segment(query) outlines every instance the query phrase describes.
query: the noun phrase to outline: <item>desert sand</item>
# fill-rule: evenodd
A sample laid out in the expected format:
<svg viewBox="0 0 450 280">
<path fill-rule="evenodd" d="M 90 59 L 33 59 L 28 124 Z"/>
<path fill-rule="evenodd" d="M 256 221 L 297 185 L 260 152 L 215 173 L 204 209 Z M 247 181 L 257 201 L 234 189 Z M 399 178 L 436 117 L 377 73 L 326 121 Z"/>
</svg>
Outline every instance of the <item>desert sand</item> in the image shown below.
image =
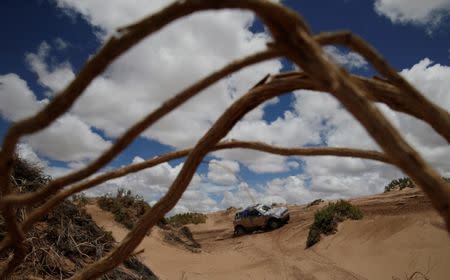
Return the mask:
<svg viewBox="0 0 450 280">
<path fill-rule="evenodd" d="M 195 238 L 202 246 L 201 253 L 193 253 L 180 247 L 166 243 L 163 239 L 160 229 L 154 228 L 149 236 L 144 239 L 137 250 L 145 249 L 139 256 L 161 279 L 354 279 L 406 279 L 415 272 L 425 273 L 430 280 L 450 279 L 450 238 L 444 227 L 444 223 L 432 208 L 429 201 L 419 189 L 406 189 L 388 193 L 352 199 L 351 202 L 361 207 L 365 215 L 363 219 L 358 221 L 346 221 L 340 224 L 336 234 L 324 237 L 319 243 L 309 249 L 305 249 L 305 243 L 314 212 L 325 204 L 307 208 L 303 205 L 290 205 L 291 221 L 280 229 L 269 232 L 259 232 L 236 238 L 232 237 L 233 228 L 232 223 L 234 211 L 225 211 L 209 214 L 206 224 L 188 225 Z M 116 240 L 121 241 L 129 230 L 113 221 L 111 214 L 103 211 L 94 205 L 87 205 L 88 211 L 97 223 L 113 233 Z"/>
</svg>

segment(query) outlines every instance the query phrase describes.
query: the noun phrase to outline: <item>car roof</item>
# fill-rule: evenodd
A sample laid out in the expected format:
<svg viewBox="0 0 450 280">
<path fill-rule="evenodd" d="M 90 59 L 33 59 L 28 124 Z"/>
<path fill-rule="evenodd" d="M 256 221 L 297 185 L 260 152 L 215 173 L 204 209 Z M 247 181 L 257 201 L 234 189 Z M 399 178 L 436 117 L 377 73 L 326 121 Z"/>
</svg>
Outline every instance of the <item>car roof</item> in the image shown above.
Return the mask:
<svg viewBox="0 0 450 280">
<path fill-rule="evenodd" d="M 251 206 L 249 206 L 242 210 L 236 213 L 242 213 L 246 211 L 249 211 L 254 209 L 258 209 L 262 207 L 263 206 L 265 206 L 270 207 L 270 206 L 260 203 L 256 204 Z"/>
</svg>

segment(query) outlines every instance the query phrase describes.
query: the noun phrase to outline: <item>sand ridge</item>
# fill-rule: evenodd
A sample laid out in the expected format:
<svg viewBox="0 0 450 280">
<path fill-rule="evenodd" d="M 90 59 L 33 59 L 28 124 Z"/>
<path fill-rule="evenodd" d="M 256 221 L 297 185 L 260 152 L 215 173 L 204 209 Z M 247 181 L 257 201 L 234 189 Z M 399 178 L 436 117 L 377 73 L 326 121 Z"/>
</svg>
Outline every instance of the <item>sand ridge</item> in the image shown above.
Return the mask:
<svg viewBox="0 0 450 280">
<path fill-rule="evenodd" d="M 202 246 L 202 253 L 193 253 L 164 242 L 160 229 L 154 228 L 149 236 L 144 238 L 137 251 L 145 249 L 140 255 L 143 261 L 162 279 L 359 279 L 402 279 L 416 271 L 426 273 L 431 280 L 449 279 L 450 239 L 442 220 L 431 207 L 430 203 L 419 189 L 406 189 L 405 190 L 364 197 L 350 200 L 364 211 L 365 217 L 359 221 L 346 221 L 339 225 L 337 234 L 326 237 L 310 249 L 304 249 L 309 227 L 312 222 L 314 212 L 325 204 L 307 208 L 303 205 L 297 206 L 289 206 L 291 221 L 280 229 L 269 232 L 259 232 L 236 238 L 232 237 L 232 219 L 235 211 L 223 211 L 209 214 L 206 224 L 188 225 L 195 238 Z M 113 233 L 116 240 L 122 240 L 128 230 L 113 221 L 111 214 L 103 211 L 94 205 L 87 205 L 87 209 L 97 223 Z"/>
</svg>

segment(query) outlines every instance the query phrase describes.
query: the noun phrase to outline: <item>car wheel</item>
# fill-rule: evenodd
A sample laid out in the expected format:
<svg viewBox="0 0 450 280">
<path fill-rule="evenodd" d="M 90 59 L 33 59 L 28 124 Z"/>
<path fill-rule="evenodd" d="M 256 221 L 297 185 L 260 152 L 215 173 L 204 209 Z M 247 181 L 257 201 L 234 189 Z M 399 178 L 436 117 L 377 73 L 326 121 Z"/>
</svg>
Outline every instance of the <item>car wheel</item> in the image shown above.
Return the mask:
<svg viewBox="0 0 450 280">
<path fill-rule="evenodd" d="M 270 229 L 275 229 L 279 227 L 280 226 L 280 222 L 278 220 L 272 219 L 270 220 L 269 221 L 268 225 Z"/>
<path fill-rule="evenodd" d="M 240 236 L 245 234 L 246 232 L 245 228 L 241 226 L 236 226 L 238 227 L 235 227 L 234 235 L 236 236 Z"/>
</svg>

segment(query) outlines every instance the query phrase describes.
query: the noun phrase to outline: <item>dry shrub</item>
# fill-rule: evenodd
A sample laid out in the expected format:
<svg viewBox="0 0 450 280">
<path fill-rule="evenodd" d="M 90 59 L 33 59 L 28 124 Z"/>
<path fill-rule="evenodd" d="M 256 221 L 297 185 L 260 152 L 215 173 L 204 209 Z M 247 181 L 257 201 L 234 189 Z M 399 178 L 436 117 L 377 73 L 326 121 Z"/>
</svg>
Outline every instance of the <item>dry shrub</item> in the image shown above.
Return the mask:
<svg viewBox="0 0 450 280">
<path fill-rule="evenodd" d="M 123 225 L 128 229 L 132 229 L 135 224 L 139 219 L 150 207 L 144 200 L 141 196 L 132 194 L 131 190 L 119 189 L 118 190 L 115 196 L 108 194 L 102 196 L 97 199 L 97 203 L 100 208 L 106 211 L 111 212 L 114 216 L 115 221 Z"/>
<path fill-rule="evenodd" d="M 321 234 L 327 234 L 325 235 L 333 234 L 337 231 L 337 227 L 338 223 L 343 221 L 346 219 L 350 219 L 357 220 L 362 218 L 363 214 L 361 210 L 357 207 L 344 200 L 340 200 L 335 203 L 330 203 L 325 207 L 315 212 L 314 217 L 314 221 L 310 228 L 306 244 L 307 248 L 312 246 L 317 243 L 320 239 Z"/>
<path fill-rule="evenodd" d="M 174 215 L 166 219 L 167 223 L 171 224 L 178 227 L 189 224 L 196 224 L 205 223 L 207 218 L 205 214 L 193 212 L 188 212 L 186 213 L 182 213 Z"/>
<path fill-rule="evenodd" d="M 322 199 L 317 199 L 307 204 L 305 208 L 309 208 L 313 206 L 318 205 L 324 202 L 324 200 Z"/>
<path fill-rule="evenodd" d="M 144 200 L 142 196 L 132 194 L 131 190 L 118 189 L 116 195 L 106 194 L 98 198 L 97 199 L 97 203 L 100 208 L 113 214 L 116 221 L 129 229 L 133 228 L 135 224 L 150 206 Z M 189 228 L 183 225 L 203 223 L 206 221 L 206 215 L 199 213 L 181 213 L 183 214 L 178 214 L 166 219 L 166 218 L 161 219 L 158 225 L 162 230 L 165 241 L 169 243 L 186 249 L 196 253 L 200 251 L 201 246 L 194 238 Z"/>
<path fill-rule="evenodd" d="M 110 232 L 99 227 L 85 210 L 71 201 L 65 200 L 36 223 L 32 230 L 27 233 L 24 242 L 26 254 L 22 263 L 15 269 L 14 278 L 19 279 L 28 279 L 33 276 L 48 279 L 60 279 L 69 277 L 84 266 L 97 260 L 113 249 L 116 243 Z M 18 191 L 24 193 L 40 186 L 49 179 L 38 166 L 16 157 L 14 164 L 13 180 Z M 129 280 L 148 279 L 157 279 L 152 272 L 135 257 L 131 257 L 114 270 L 104 275 L 101 279 L 125 279 Z M 4 265 L 11 255 L 11 251 L 4 251 L 0 256 L 0 262 Z M 5 237 L 5 227 L 4 220 L 0 216 L 0 241 Z M 17 214 L 22 220 L 26 213 L 26 209 L 18 209 Z M 84 197 L 78 197 L 75 201 L 84 201 Z"/>
<path fill-rule="evenodd" d="M 201 252 L 201 244 L 196 241 L 192 233 L 188 227 L 184 226 L 176 227 L 172 225 L 168 225 L 163 229 L 163 233 L 164 239 L 167 242 L 177 246 L 180 246 L 192 252 L 197 253 Z"/>
</svg>

